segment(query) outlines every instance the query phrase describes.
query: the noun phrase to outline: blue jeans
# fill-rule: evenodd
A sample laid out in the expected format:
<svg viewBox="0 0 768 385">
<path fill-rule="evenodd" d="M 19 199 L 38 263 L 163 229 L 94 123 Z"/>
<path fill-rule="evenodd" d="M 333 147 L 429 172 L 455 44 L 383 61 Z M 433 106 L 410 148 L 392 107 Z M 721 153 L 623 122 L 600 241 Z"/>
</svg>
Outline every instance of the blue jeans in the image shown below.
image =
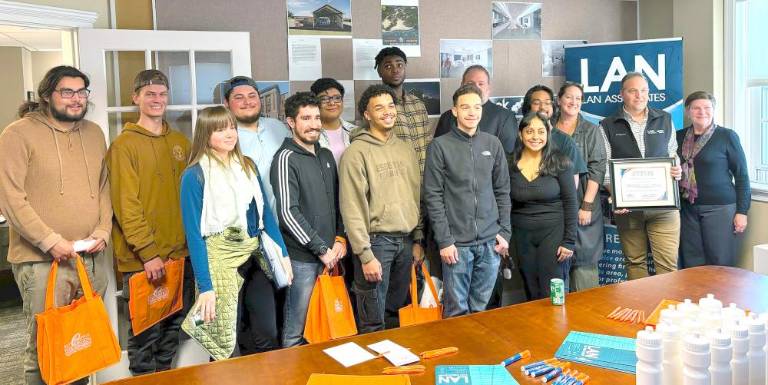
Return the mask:
<svg viewBox="0 0 768 385">
<path fill-rule="evenodd" d="M 284 309 L 284 318 L 282 338 L 282 344 L 283 348 L 299 345 L 305 342 L 303 335 L 311 294 L 314 288 L 316 281 L 318 275 L 322 273 L 324 266 L 321 262 L 305 262 L 293 260 L 291 262 L 293 274 L 293 280 L 291 285 L 287 288 Z"/>
<path fill-rule="evenodd" d="M 500 256 L 494 251 L 495 239 L 485 243 L 466 247 L 458 247 L 459 259 L 457 263 L 449 265 L 445 263 L 442 264 L 443 278 L 443 317 L 446 318 L 485 310 L 495 284 L 500 262 Z"/>
<path fill-rule="evenodd" d="M 365 279 L 359 258 L 354 258 L 354 276 L 353 291 L 356 297 L 356 304 L 359 322 L 358 329 L 361 334 L 385 329 L 385 318 L 389 321 L 388 326 L 397 326 L 398 312 L 401 307 L 405 306 L 408 298 L 410 279 L 410 271 L 413 261 L 412 249 L 413 241 L 409 235 L 379 234 L 370 234 L 371 250 L 382 267 L 382 282 L 370 282 Z"/>
</svg>

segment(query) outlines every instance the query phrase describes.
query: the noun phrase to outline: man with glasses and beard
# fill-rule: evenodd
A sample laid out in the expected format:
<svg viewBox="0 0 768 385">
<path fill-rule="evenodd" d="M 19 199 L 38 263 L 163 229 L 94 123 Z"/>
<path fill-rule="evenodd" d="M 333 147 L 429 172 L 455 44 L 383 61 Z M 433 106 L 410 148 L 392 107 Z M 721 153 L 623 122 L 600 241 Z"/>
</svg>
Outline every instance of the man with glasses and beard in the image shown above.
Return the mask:
<svg viewBox="0 0 768 385">
<path fill-rule="evenodd" d="M 267 198 L 274 215 L 277 215 L 273 189 L 269 178 L 271 164 L 274 156 L 286 137 L 291 137 L 291 133 L 282 122 L 276 119 L 261 116 L 261 104 L 260 97 L 256 83 L 252 78 L 244 76 L 236 76 L 224 83 L 223 88 L 225 106 L 230 109 L 237 121 L 238 125 L 239 144 L 244 155 L 252 159 L 256 164 L 258 171 L 262 178 Z"/>
<path fill-rule="evenodd" d="M 26 384 L 43 384 L 38 364 L 37 339 L 37 327 L 34 315 L 43 311 L 48 275 L 54 260 L 59 262 L 55 303 L 59 305 L 68 304 L 83 294 L 75 265 L 70 259 L 80 252 L 93 288 L 103 297 L 106 288 L 108 272 L 102 269 L 101 252 L 106 246 L 111 229 L 112 210 L 106 168 L 103 161 L 107 150 L 103 130 L 93 122 L 83 119 L 87 111 L 89 93 L 87 76 L 73 66 L 58 66 L 48 71 L 38 86 L 38 102 L 26 102 L 19 109 L 20 119 L 8 125 L 0 135 L 0 153 L 3 157 L 0 167 L 0 209 L 8 219 L 10 232 L 8 260 L 11 264 L 14 277 L 21 293 L 29 336 L 23 360 Z M 85 246 L 77 250 L 75 241 L 86 240 Z M 88 383 L 86 378 L 74 383 Z"/>
</svg>

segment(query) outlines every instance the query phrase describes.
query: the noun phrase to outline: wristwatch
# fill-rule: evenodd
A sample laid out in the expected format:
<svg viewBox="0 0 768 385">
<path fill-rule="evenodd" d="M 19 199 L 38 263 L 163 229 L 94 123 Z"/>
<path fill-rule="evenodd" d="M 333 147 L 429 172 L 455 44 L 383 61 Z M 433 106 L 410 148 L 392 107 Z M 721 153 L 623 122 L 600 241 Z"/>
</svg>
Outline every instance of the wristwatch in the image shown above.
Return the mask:
<svg viewBox="0 0 768 385">
<path fill-rule="evenodd" d="M 583 201 L 581 204 L 581 205 L 580 209 L 586 211 L 593 211 L 594 207 L 594 202 L 589 202 Z"/>
</svg>

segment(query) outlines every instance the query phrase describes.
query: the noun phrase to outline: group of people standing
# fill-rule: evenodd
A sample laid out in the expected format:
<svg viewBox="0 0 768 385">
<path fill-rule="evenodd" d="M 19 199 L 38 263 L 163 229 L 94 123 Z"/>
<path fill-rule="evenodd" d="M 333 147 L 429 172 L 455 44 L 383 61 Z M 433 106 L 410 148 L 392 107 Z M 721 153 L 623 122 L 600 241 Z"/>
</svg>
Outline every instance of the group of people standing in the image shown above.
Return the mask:
<svg viewBox="0 0 768 385">
<path fill-rule="evenodd" d="M 411 267 L 428 259 L 443 282 L 444 318 L 485 310 L 493 305 L 501 260 L 509 258 L 519 269 L 528 300 L 549 296 L 550 278 L 563 278 L 574 291 L 598 286 L 597 262 L 602 254 L 604 218 L 599 192 L 611 185 L 606 175 L 609 159 L 659 157 L 680 159 L 671 176 L 679 179 L 683 200 L 681 211 L 618 210 L 614 213 L 631 279 L 648 275 L 646 260 L 650 243 L 657 274 L 702 264 L 735 264 L 739 235 L 746 228 L 750 194 L 745 157 L 735 132 L 714 124 L 714 98 L 706 92 L 694 92 L 684 102 L 692 125 L 676 132 L 668 113 L 648 107 L 648 84 L 641 73 L 628 73 L 622 81 L 623 106 L 596 126 L 582 116 L 583 87 L 566 81 L 557 94 L 542 84 L 532 87 L 524 97 L 521 122 L 510 112 L 489 101 L 492 78 L 483 66 L 469 66 L 453 99 L 453 107 L 442 115 L 432 136 L 424 103 L 403 90 L 408 58 L 399 48 L 386 47 L 374 59 L 383 84 L 367 87 L 356 106 L 366 127 L 359 128 L 342 119 L 344 87 L 332 78 L 317 79 L 309 92 L 298 92 L 285 100 L 285 123 L 261 115 L 261 103 L 255 80 L 239 75 L 223 83 L 224 105 L 200 111 L 192 142 L 165 122 L 169 83 L 162 71 L 144 70 L 134 78 L 133 99 L 140 117 L 125 126 L 108 149 L 101 127 L 83 118 L 88 110 L 89 77 L 71 66 L 53 67 L 39 85 L 39 103 L 24 103 L 19 118 L 0 134 L 0 209 L 11 225 L 9 259 L 23 299 L 30 335 L 24 362 L 27 384 L 41 383 L 37 360 L 34 314 L 41 312 L 51 260 L 60 261 L 55 302 L 61 306 L 82 295 L 74 265 L 66 262 L 75 256 L 75 240 L 91 241 L 81 253 L 95 290 L 104 295 L 107 273 L 97 261 L 110 239 L 123 281 L 123 296 L 130 298 L 128 279 L 143 271 L 151 282 L 164 279 L 166 261 L 185 258 L 183 310 L 137 335 L 130 329 L 127 350 L 133 375 L 170 369 L 186 318 L 196 316 L 207 326 L 207 350 L 215 360 L 301 344 L 310 299 L 318 274 L 345 265 L 361 334 L 397 325 L 397 312 L 408 300 Z M 289 286 L 283 290 L 276 283 L 275 269 L 285 270 Z"/>
</svg>

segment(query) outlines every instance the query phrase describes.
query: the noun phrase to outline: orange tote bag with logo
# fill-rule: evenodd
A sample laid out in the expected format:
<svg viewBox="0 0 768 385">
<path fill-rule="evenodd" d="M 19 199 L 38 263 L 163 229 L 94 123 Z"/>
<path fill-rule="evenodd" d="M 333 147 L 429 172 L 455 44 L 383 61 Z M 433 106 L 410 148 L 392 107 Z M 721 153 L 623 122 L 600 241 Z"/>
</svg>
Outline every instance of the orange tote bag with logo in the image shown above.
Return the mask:
<svg viewBox="0 0 768 385">
<path fill-rule="evenodd" d="M 318 276 L 310 298 L 304 333 L 305 339 L 310 343 L 314 343 L 327 341 L 357 334 L 357 330 L 350 300 L 343 276 L 339 273 L 338 264 L 330 275 L 327 268 Z"/>
<path fill-rule="evenodd" d="M 47 285 L 44 311 L 36 315 L 38 358 L 42 378 L 49 385 L 67 384 L 120 361 L 121 350 L 107 314 L 105 306 L 100 296 L 93 291 L 80 255 L 74 259 L 84 295 L 67 306 L 54 307 L 55 290 L 58 263 L 53 261 Z"/>
<path fill-rule="evenodd" d="M 129 280 L 129 309 L 133 334 L 137 335 L 164 319 L 181 310 L 183 306 L 183 292 L 184 258 L 176 260 L 168 260 L 165 264 L 166 274 L 159 283 L 151 283 L 144 272 L 134 274 Z"/>
<path fill-rule="evenodd" d="M 439 304 L 435 307 L 424 308 L 420 308 L 417 293 L 416 267 L 412 265 L 411 272 L 411 281 L 410 288 L 412 303 L 400 309 L 399 310 L 400 327 L 419 324 L 443 319 L 442 318 L 442 311 L 443 307 L 439 303 L 438 294 L 426 266 L 422 263 L 420 265 L 426 282 L 428 287 L 431 292 L 433 297 Z"/>
</svg>

